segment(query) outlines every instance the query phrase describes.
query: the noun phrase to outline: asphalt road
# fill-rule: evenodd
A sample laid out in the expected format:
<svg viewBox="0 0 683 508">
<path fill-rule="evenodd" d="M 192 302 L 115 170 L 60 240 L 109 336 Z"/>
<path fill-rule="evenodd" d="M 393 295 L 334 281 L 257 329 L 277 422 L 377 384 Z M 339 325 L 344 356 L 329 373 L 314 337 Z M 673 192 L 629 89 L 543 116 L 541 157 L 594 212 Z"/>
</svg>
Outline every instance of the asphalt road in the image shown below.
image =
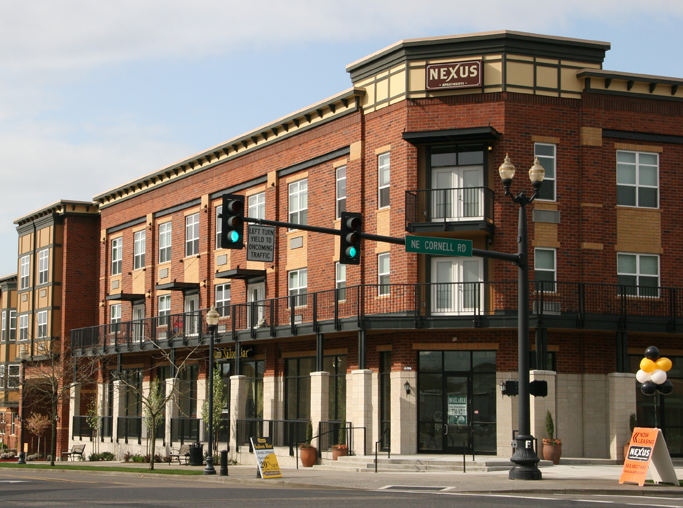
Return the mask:
<svg viewBox="0 0 683 508">
<path fill-rule="evenodd" d="M 359 508 L 363 505 L 375 508 L 458 507 L 496 508 L 514 506 L 559 508 L 608 504 L 612 506 L 683 507 L 682 498 L 649 498 L 641 496 L 575 496 L 546 494 L 542 495 L 470 495 L 432 488 L 410 489 L 392 488 L 373 490 L 308 489 L 275 487 L 266 484 L 262 487 L 229 485 L 204 480 L 200 477 L 183 476 L 164 478 L 152 478 L 129 474 L 113 476 L 102 473 L 65 474 L 58 471 L 42 471 L 38 470 L 18 472 L 3 470 L 0 474 L 0 506 L 5 507 L 112 507 L 169 508 L 176 507 L 267 508 L 294 507 Z"/>
</svg>

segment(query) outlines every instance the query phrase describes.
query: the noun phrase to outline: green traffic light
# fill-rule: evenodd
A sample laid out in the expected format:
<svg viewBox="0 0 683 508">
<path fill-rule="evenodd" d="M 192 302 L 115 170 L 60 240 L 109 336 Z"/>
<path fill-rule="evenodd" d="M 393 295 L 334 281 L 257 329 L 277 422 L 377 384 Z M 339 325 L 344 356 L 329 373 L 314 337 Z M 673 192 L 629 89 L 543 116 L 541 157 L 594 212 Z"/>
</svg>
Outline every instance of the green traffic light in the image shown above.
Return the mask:
<svg viewBox="0 0 683 508">
<path fill-rule="evenodd" d="M 357 254 L 357 249 L 354 247 L 349 247 L 347 253 L 350 258 L 355 258 Z"/>
<path fill-rule="evenodd" d="M 231 242 L 235 243 L 239 241 L 240 237 L 240 234 L 236 231 L 231 231 L 229 234 L 229 238 Z"/>
</svg>

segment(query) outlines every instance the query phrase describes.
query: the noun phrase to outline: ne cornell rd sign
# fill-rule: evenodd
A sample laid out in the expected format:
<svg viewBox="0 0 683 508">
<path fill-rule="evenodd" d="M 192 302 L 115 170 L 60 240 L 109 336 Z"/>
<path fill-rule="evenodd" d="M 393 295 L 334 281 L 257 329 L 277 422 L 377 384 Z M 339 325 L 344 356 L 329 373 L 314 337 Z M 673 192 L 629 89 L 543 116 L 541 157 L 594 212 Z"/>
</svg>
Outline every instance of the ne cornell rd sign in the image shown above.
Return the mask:
<svg viewBox="0 0 683 508">
<path fill-rule="evenodd" d="M 405 246 L 407 252 L 435 255 L 448 256 L 472 257 L 472 240 L 467 240 L 414 236 L 407 235 L 405 238 L 406 242 Z"/>
<path fill-rule="evenodd" d="M 428 65 L 426 69 L 426 90 L 457 89 L 477 87 L 482 87 L 482 64 L 481 60 L 472 60 L 442 64 Z"/>
</svg>

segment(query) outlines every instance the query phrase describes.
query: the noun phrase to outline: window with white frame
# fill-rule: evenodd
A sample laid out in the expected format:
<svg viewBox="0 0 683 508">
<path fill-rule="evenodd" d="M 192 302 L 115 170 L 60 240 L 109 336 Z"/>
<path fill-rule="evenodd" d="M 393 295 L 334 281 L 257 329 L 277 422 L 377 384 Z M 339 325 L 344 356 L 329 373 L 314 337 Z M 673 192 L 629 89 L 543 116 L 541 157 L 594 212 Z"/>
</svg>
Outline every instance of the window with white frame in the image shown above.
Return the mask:
<svg viewBox="0 0 683 508">
<path fill-rule="evenodd" d="M 25 314 L 20 316 L 19 317 L 19 341 L 25 341 L 29 339 L 28 332 L 29 315 Z"/>
<path fill-rule="evenodd" d="M 659 255 L 653 255 L 622 253 L 617 253 L 617 281 L 620 287 L 620 294 L 624 294 L 628 296 L 637 296 L 658 297 L 660 284 L 659 273 Z"/>
<path fill-rule="evenodd" d="M 118 237 L 120 238 L 113 239 L 111 243 L 111 275 L 117 275 L 122 273 L 122 245 L 123 241 L 122 237 Z"/>
<path fill-rule="evenodd" d="M 289 272 L 288 279 L 288 288 L 290 297 L 295 296 L 295 306 L 298 307 L 307 305 L 307 269 L 301 269 L 299 270 L 294 270 Z"/>
<path fill-rule="evenodd" d="M 222 222 L 222 205 L 216 206 L 216 249 L 221 249 Z"/>
<path fill-rule="evenodd" d="M 115 304 L 110 306 L 110 332 L 119 332 L 119 324 L 121 321 L 121 304 Z"/>
<path fill-rule="evenodd" d="M 159 326 L 163 326 L 168 325 L 168 317 L 171 312 L 171 295 L 160 295 L 158 298 L 158 304 Z"/>
<path fill-rule="evenodd" d="M 535 155 L 539 160 L 545 171 L 544 179 L 538 194 L 537 199 L 555 201 L 556 199 L 556 145 L 552 144 L 539 143 L 535 143 L 534 148 Z"/>
<path fill-rule="evenodd" d="M 39 311 L 37 317 L 38 324 L 37 331 L 37 338 L 42 339 L 47 338 L 47 319 L 48 311 Z"/>
<path fill-rule="evenodd" d="M 134 233 L 134 269 L 140 269 L 145 266 L 146 244 L 146 231 L 142 230 Z"/>
<path fill-rule="evenodd" d="M 306 225 L 307 223 L 308 200 L 307 193 L 307 179 L 303 179 L 289 184 L 289 222 L 296 224 Z"/>
<path fill-rule="evenodd" d="M 534 278 L 537 290 L 548 292 L 555 292 L 556 270 L 556 249 L 538 248 L 534 249 Z"/>
<path fill-rule="evenodd" d="M 159 263 L 171 262 L 172 231 L 172 224 L 170 221 L 159 225 Z"/>
<path fill-rule="evenodd" d="M 27 255 L 20 258 L 20 284 L 19 289 L 28 289 L 30 282 L 30 255 Z"/>
<path fill-rule="evenodd" d="M 390 206 L 390 153 L 386 153 L 378 156 L 378 183 L 379 187 L 378 204 L 378 208 L 382 208 Z"/>
<path fill-rule="evenodd" d="M 215 305 L 216 309 L 221 317 L 229 317 L 230 313 L 230 309 L 231 293 L 230 284 L 220 284 L 215 286 Z"/>
<path fill-rule="evenodd" d="M 381 296 L 390 294 L 390 254 L 388 253 L 378 255 L 378 282 L 379 286 L 378 293 Z"/>
<path fill-rule="evenodd" d="M 186 216 L 186 245 L 185 256 L 187 257 L 199 254 L 199 213 Z"/>
<path fill-rule="evenodd" d="M 257 194 L 249 196 L 248 199 L 248 217 L 251 217 L 259 219 L 265 219 L 265 191 Z"/>
<path fill-rule="evenodd" d="M 0 389 L 4 389 L 5 387 L 5 372 L 6 372 L 4 363 L 1 365 L 0 366 Z"/>
<path fill-rule="evenodd" d="M 7 311 L 2 311 L 1 324 L 2 327 L 0 331 L 0 341 L 2 342 L 6 342 L 7 340 L 8 331 L 6 330 L 7 322 Z"/>
<path fill-rule="evenodd" d="M 336 169 L 336 218 L 341 218 L 341 213 L 346 211 L 346 166 L 343 166 Z"/>
<path fill-rule="evenodd" d="M 20 364 L 8 364 L 7 389 L 18 389 L 20 384 Z"/>
<path fill-rule="evenodd" d="M 337 298 L 340 302 L 346 300 L 346 265 L 341 263 L 337 262 L 335 266 L 335 287 L 337 290 Z"/>
<path fill-rule="evenodd" d="M 11 309 L 10 313 L 9 334 L 9 340 L 11 341 L 15 341 L 16 339 L 16 311 Z"/>
<path fill-rule="evenodd" d="M 44 249 L 39 252 L 39 284 L 44 284 L 48 282 L 49 266 L 49 249 Z"/>
<path fill-rule="evenodd" d="M 15 422 L 17 418 L 17 413 L 12 412 L 11 415 L 11 435 L 15 435 L 16 431 Z"/>
<path fill-rule="evenodd" d="M 659 197 L 658 186 L 659 155 L 655 153 L 634 152 L 619 150 L 617 154 L 617 205 L 639 207 L 658 208 L 658 201 Z"/>
</svg>

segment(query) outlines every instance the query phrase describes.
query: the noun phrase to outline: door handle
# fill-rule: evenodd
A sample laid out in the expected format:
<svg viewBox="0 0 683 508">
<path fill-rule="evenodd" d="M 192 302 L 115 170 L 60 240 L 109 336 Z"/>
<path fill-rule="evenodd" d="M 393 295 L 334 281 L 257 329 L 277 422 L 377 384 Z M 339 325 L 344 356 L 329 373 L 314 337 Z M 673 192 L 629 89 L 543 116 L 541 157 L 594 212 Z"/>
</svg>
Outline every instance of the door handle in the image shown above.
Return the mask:
<svg viewBox="0 0 683 508">
<path fill-rule="evenodd" d="M 448 424 L 443 424 L 444 426 L 445 431 L 444 435 L 446 435 L 446 437 L 449 433 L 449 428 Z"/>
</svg>

